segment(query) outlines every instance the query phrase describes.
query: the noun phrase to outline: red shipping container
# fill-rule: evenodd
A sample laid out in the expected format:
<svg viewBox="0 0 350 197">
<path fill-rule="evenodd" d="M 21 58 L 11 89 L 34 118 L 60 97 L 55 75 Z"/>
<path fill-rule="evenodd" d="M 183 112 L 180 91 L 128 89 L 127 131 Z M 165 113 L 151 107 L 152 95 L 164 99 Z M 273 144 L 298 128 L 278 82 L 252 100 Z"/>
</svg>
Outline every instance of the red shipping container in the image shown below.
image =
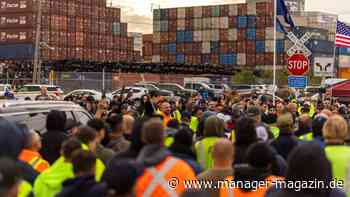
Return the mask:
<svg viewBox="0 0 350 197">
<path fill-rule="evenodd" d="M 185 46 L 184 51 L 185 49 L 185 54 L 193 55 L 192 54 L 192 46 L 193 48 L 192 43 L 185 43 L 184 48 Z"/>
<path fill-rule="evenodd" d="M 194 55 L 193 58 L 193 64 L 197 65 L 201 64 L 201 56 L 199 55 Z"/>
<path fill-rule="evenodd" d="M 220 42 L 220 52 L 221 54 L 225 54 L 229 53 L 229 43 L 227 42 Z"/>
<path fill-rule="evenodd" d="M 256 54 L 256 64 L 259 65 L 264 65 L 265 63 L 265 59 L 264 54 Z"/>
<path fill-rule="evenodd" d="M 246 59 L 246 65 L 251 66 L 255 66 L 256 64 L 256 60 L 255 62 L 256 55 L 254 54 L 247 54 Z"/>
<path fill-rule="evenodd" d="M 176 20 L 177 18 L 177 9 L 175 8 L 170 8 L 169 11 L 169 20 Z"/>
<path fill-rule="evenodd" d="M 246 53 L 251 54 L 255 54 L 255 41 L 246 41 Z"/>
<path fill-rule="evenodd" d="M 193 30 L 193 26 L 194 22 L 193 24 L 193 19 L 186 19 L 185 23 L 186 25 L 186 30 L 189 31 Z"/>
<path fill-rule="evenodd" d="M 160 50 L 161 52 L 160 45 L 160 44 L 153 44 L 153 55 L 160 55 Z"/>
<path fill-rule="evenodd" d="M 273 27 L 274 23 L 273 25 L 274 22 L 273 21 L 273 16 L 266 16 L 266 18 L 265 23 L 266 27 Z"/>
<path fill-rule="evenodd" d="M 230 15 L 229 14 L 229 5 L 220 5 L 220 16 L 223 17 Z"/>
<path fill-rule="evenodd" d="M 2 1 L 1 4 L 0 9 L 0 13 L 13 13 L 28 12 L 32 12 L 34 8 L 33 7 L 37 6 L 35 5 L 34 5 L 33 1 L 27 0 L 26 1 L 20 0 L 5 0 L 7 1 Z"/>
<path fill-rule="evenodd" d="M 169 30 L 168 28 L 169 32 L 176 32 L 177 30 L 177 20 L 169 20 L 168 23 L 169 21 L 168 25 L 170 26 L 168 26 Z"/>
<path fill-rule="evenodd" d="M 216 65 L 220 64 L 219 63 L 219 56 L 217 55 L 211 55 L 211 64 Z"/>
<path fill-rule="evenodd" d="M 200 42 L 195 42 L 192 44 L 193 48 L 192 53 L 195 55 L 200 55 L 202 51 L 202 43 Z"/>
<path fill-rule="evenodd" d="M 191 55 L 185 55 L 185 64 L 192 64 L 193 62 L 193 56 Z"/>
<path fill-rule="evenodd" d="M 33 14 L 32 13 L 22 14 L 12 13 L 14 14 L 5 14 L 1 15 L 0 28 L 18 28 L 16 29 L 23 28 L 33 28 L 35 23 L 33 16 Z M 42 22 L 46 24 L 47 27 L 48 25 L 47 20 Z M 45 17 L 41 17 L 44 18 L 45 20 Z"/>
<path fill-rule="evenodd" d="M 184 53 L 185 51 L 185 47 L 184 43 L 177 43 L 176 48 L 177 53 Z"/>
<path fill-rule="evenodd" d="M 277 64 L 280 65 L 285 65 L 286 63 L 286 59 L 287 57 L 283 54 L 279 55 L 277 57 Z"/>
<path fill-rule="evenodd" d="M 237 39 L 240 41 L 241 40 L 246 40 L 246 29 L 238 29 L 237 35 Z"/>
<path fill-rule="evenodd" d="M 245 53 L 246 51 L 246 41 L 238 41 L 237 44 L 237 52 L 240 53 Z"/>
<path fill-rule="evenodd" d="M 259 28 L 265 28 L 266 26 L 266 16 L 257 16 L 256 19 L 256 27 Z"/>
<path fill-rule="evenodd" d="M 247 4 L 238 4 L 238 15 L 241 16 L 246 16 L 247 14 Z"/>
<path fill-rule="evenodd" d="M 259 28 L 261 29 L 256 29 L 256 40 L 260 40 L 264 41 L 265 39 L 265 28 Z"/>
<path fill-rule="evenodd" d="M 237 28 L 237 17 L 235 16 L 230 16 L 229 19 L 229 28 Z"/>
<path fill-rule="evenodd" d="M 194 10 L 193 7 L 186 7 L 185 10 L 185 15 L 186 13 L 185 18 L 188 19 L 192 19 L 194 15 L 193 14 Z"/>
<path fill-rule="evenodd" d="M 220 41 L 228 41 L 228 33 L 227 29 L 223 30 L 219 30 L 220 34 Z"/>
<path fill-rule="evenodd" d="M 170 32 L 168 33 L 169 39 L 169 43 L 173 43 L 176 42 L 176 32 Z"/>
<path fill-rule="evenodd" d="M 161 32 L 160 35 L 160 42 L 161 44 L 165 44 L 168 43 L 168 33 L 166 32 Z"/>
<path fill-rule="evenodd" d="M 160 61 L 163 62 L 167 62 L 168 60 L 168 56 L 166 55 L 161 55 L 160 57 Z"/>
<path fill-rule="evenodd" d="M 212 10 L 211 6 L 206 6 L 202 7 L 203 9 L 203 14 L 202 12 L 203 16 L 204 17 L 211 17 L 211 14 Z"/>
<path fill-rule="evenodd" d="M 229 42 L 228 43 L 228 52 L 231 53 L 236 53 L 237 51 L 237 43 L 233 41 Z"/>
<path fill-rule="evenodd" d="M 176 55 L 169 55 L 168 58 L 168 62 L 174 64 L 176 63 Z"/>
<path fill-rule="evenodd" d="M 269 10 L 269 4 L 272 5 L 271 3 L 265 2 L 258 2 L 260 3 L 256 3 L 256 11 L 258 16 L 263 16 L 271 14 L 267 12 L 272 11 L 274 10 L 272 9 L 273 10 Z"/>
<path fill-rule="evenodd" d="M 168 45 L 166 44 L 161 44 L 160 47 L 161 47 L 160 52 L 161 55 L 168 55 Z"/>
<path fill-rule="evenodd" d="M 264 56 L 265 61 L 265 65 L 273 65 L 273 53 L 265 53 Z"/>
</svg>

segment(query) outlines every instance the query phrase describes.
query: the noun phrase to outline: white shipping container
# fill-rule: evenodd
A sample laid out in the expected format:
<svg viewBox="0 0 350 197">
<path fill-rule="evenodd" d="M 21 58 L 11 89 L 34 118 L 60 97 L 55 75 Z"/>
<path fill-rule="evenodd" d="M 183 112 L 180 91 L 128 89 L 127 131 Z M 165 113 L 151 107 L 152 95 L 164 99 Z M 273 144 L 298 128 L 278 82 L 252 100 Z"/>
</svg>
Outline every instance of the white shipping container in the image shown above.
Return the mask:
<svg viewBox="0 0 350 197">
<path fill-rule="evenodd" d="M 207 54 L 211 52 L 210 49 L 210 42 L 202 42 L 202 52 L 203 54 Z"/>
<path fill-rule="evenodd" d="M 209 40 L 214 41 L 219 41 L 220 39 L 220 33 L 218 29 L 214 29 L 216 30 L 211 30 L 211 39 Z"/>
<path fill-rule="evenodd" d="M 266 28 L 265 29 L 265 40 L 269 40 L 274 39 L 274 31 L 273 27 L 268 27 Z"/>
<path fill-rule="evenodd" d="M 237 5 L 235 5 L 231 4 L 230 6 L 229 4 L 229 16 L 237 16 L 238 14 L 238 9 Z"/>
<path fill-rule="evenodd" d="M 198 30 L 196 31 L 194 31 L 193 35 L 193 39 L 195 42 L 202 41 L 202 31 Z"/>
<path fill-rule="evenodd" d="M 212 27 L 211 23 L 212 24 L 211 18 L 203 18 L 202 21 L 202 29 L 211 29 Z"/>
<path fill-rule="evenodd" d="M 160 21 L 154 21 L 153 26 L 153 31 L 156 32 L 160 32 Z"/>
<path fill-rule="evenodd" d="M 284 42 L 285 47 L 284 48 L 285 53 L 286 52 L 292 47 L 293 47 L 294 44 L 288 39 L 287 38 Z"/>
<path fill-rule="evenodd" d="M 178 19 L 177 22 L 177 30 L 185 30 L 186 24 L 184 19 Z"/>
<path fill-rule="evenodd" d="M 228 17 L 220 17 L 220 29 L 228 29 L 229 26 L 228 21 Z"/>
<path fill-rule="evenodd" d="M 211 30 L 203 30 L 202 33 L 202 40 L 205 41 L 210 41 L 211 39 Z"/>
<path fill-rule="evenodd" d="M 274 41 L 272 40 L 266 40 L 265 43 L 265 52 L 274 52 Z"/>
<path fill-rule="evenodd" d="M 194 18 L 201 18 L 202 16 L 202 9 L 203 11 L 202 7 L 194 7 Z"/>
<path fill-rule="evenodd" d="M 186 13 L 186 12 L 185 8 L 177 8 L 177 18 L 180 19 L 185 19 Z"/>
<path fill-rule="evenodd" d="M 229 29 L 228 32 L 228 40 L 231 41 L 236 41 L 237 39 L 237 29 Z"/>
<path fill-rule="evenodd" d="M 202 28 L 202 19 L 198 18 L 195 18 L 194 21 L 194 30 L 201 30 Z"/>
<path fill-rule="evenodd" d="M 248 3 L 247 6 L 247 14 L 250 15 L 256 15 L 257 14 L 256 9 L 256 3 L 255 2 L 253 3 Z"/>
<path fill-rule="evenodd" d="M 153 35 L 153 42 L 157 44 L 161 43 L 160 42 L 160 33 L 158 32 L 154 32 Z"/>
<path fill-rule="evenodd" d="M 237 56 L 237 64 L 240 65 L 246 65 L 246 54 L 244 53 L 238 53 Z"/>
<path fill-rule="evenodd" d="M 212 21 L 211 25 L 212 29 L 219 29 L 220 27 L 220 18 L 218 17 L 212 17 L 212 19 L 211 17 Z"/>
<path fill-rule="evenodd" d="M 160 61 L 160 55 L 153 55 L 152 58 L 152 63 L 159 63 Z"/>
</svg>

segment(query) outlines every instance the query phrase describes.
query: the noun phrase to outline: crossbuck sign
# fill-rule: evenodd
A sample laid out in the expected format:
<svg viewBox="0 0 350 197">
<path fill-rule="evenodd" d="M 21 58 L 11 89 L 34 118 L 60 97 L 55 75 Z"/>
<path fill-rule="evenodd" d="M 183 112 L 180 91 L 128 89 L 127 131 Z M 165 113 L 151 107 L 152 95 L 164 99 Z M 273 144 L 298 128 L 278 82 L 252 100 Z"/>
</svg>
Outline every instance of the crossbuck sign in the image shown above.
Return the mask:
<svg viewBox="0 0 350 197">
<path fill-rule="evenodd" d="M 288 56 L 292 56 L 293 55 L 299 51 L 300 51 L 307 57 L 309 57 L 312 53 L 304 44 L 310 39 L 312 35 L 308 32 L 303 35 L 300 39 L 295 36 L 292 32 L 289 32 L 287 35 L 287 36 L 294 44 L 294 46 L 287 51 Z"/>
</svg>

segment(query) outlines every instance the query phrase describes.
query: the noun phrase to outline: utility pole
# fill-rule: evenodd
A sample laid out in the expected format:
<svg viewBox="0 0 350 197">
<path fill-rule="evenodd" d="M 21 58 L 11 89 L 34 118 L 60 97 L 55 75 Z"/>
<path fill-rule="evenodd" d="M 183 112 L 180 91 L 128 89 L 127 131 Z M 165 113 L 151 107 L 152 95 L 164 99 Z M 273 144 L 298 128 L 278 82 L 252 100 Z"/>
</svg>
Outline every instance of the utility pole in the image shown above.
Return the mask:
<svg viewBox="0 0 350 197">
<path fill-rule="evenodd" d="M 34 61 L 33 76 L 33 84 L 38 83 L 38 85 L 41 81 L 41 67 L 39 59 L 40 57 L 40 48 L 41 30 L 41 24 L 42 8 L 42 4 L 41 0 L 36 1 L 38 2 L 37 9 L 38 9 L 37 14 L 36 34 L 35 43 Z"/>
</svg>

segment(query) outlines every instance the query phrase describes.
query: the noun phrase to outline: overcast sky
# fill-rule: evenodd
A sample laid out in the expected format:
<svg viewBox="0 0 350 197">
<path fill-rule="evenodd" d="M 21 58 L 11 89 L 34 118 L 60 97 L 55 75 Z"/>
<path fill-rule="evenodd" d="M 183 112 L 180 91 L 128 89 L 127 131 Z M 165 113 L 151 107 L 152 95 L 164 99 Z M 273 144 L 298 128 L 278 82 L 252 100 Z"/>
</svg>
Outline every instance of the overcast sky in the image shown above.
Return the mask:
<svg viewBox="0 0 350 197">
<path fill-rule="evenodd" d="M 152 7 L 155 8 L 162 7 L 160 8 L 173 7 L 179 7 L 201 5 L 219 4 L 228 3 L 244 3 L 246 0 L 108 0 L 113 2 L 113 6 L 122 7 L 122 21 L 129 23 L 128 32 L 133 32 L 152 33 Z M 322 11 L 330 13 L 338 14 L 340 20 L 350 23 L 350 11 L 349 0 L 306 0 L 306 10 L 315 11 Z"/>
</svg>

